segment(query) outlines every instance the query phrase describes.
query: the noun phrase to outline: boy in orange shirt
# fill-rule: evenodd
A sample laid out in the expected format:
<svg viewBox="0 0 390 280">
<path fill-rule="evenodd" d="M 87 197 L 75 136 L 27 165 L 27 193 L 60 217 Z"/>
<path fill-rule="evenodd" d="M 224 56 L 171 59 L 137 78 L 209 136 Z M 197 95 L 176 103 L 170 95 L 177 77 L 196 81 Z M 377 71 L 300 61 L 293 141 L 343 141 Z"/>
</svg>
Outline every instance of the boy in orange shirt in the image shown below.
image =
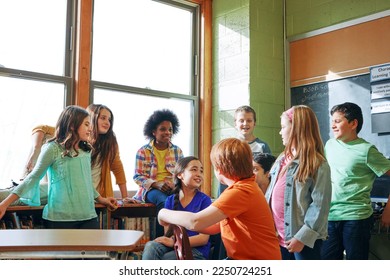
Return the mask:
<svg viewBox="0 0 390 280">
<path fill-rule="evenodd" d="M 210 157 L 214 168 L 214 172 L 219 181 L 228 186 L 218 199 L 205 209 L 197 213 L 178 211 L 163 209 L 159 212 L 158 218 L 161 225 L 177 224 L 183 226 L 187 229 L 209 234 L 215 234 L 220 233 L 227 252 L 228 259 L 247 260 L 253 259 L 280 260 L 281 255 L 271 212 L 263 194 L 255 181 L 252 162 L 252 153 L 249 144 L 236 138 L 229 138 L 221 141 L 213 146 Z"/>
</svg>

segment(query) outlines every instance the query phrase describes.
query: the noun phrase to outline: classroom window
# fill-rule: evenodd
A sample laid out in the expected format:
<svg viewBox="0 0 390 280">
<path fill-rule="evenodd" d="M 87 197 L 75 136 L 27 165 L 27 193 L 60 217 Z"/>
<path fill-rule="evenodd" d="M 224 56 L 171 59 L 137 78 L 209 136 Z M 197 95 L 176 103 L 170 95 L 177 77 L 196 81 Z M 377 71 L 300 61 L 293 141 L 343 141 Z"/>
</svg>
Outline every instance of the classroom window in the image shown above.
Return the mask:
<svg viewBox="0 0 390 280">
<path fill-rule="evenodd" d="M 111 108 L 115 117 L 114 130 L 118 139 L 121 155 L 127 178 L 129 190 L 134 190 L 138 188 L 133 181 L 135 157 L 136 151 L 147 142 L 143 134 L 143 125 L 153 111 L 166 108 L 170 109 L 176 113 L 180 122 L 180 131 L 171 141 L 183 149 L 184 155 L 197 155 L 197 140 L 196 142 L 199 91 L 197 70 L 199 37 L 198 24 L 199 13 L 197 5 L 185 1 L 119 0 L 101 0 L 94 2 L 92 64 L 91 73 L 91 102 L 104 104 Z"/>
<path fill-rule="evenodd" d="M 59 0 L 13 0 L 13 1 L 0 1 L 0 26 L 5 27 L 0 29 L 0 100 L 3 116 L 0 120 L 0 129 L 3 133 L 0 152 L 0 188 L 9 187 L 11 179 L 19 180 L 31 146 L 31 131 L 34 126 L 41 124 L 55 125 L 59 115 L 66 104 L 70 104 L 71 88 L 71 62 L 72 48 L 70 44 L 73 7 L 73 1 Z"/>
</svg>

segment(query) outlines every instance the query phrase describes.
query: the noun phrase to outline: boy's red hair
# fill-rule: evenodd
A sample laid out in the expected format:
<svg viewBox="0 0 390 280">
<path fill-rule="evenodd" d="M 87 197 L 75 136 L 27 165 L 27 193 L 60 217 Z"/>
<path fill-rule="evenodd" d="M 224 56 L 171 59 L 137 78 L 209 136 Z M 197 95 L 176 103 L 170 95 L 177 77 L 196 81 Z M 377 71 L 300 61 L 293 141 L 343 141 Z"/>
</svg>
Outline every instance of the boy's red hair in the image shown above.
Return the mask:
<svg viewBox="0 0 390 280">
<path fill-rule="evenodd" d="M 224 176 L 228 178 L 236 181 L 242 179 L 249 178 L 253 176 L 252 153 L 249 144 L 236 138 L 227 138 L 217 143 L 213 146 L 210 154 L 210 158 L 213 165 L 215 169 L 219 170 Z"/>
</svg>

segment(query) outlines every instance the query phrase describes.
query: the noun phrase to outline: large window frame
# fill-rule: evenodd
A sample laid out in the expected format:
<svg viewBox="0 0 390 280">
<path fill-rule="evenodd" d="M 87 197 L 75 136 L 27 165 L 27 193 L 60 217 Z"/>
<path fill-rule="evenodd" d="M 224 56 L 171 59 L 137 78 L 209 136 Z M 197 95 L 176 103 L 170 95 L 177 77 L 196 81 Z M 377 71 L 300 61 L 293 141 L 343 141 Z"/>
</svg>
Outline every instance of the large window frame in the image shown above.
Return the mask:
<svg viewBox="0 0 390 280">
<path fill-rule="evenodd" d="M 73 100 L 73 93 L 74 67 L 75 55 L 74 51 L 75 47 L 74 32 L 74 27 L 76 24 L 76 1 L 72 0 L 68 0 L 67 3 L 66 28 L 65 48 L 64 59 L 64 70 L 63 75 L 57 75 L 42 73 L 20 69 L 16 69 L 4 67 L 0 67 L 0 75 L 12 78 L 56 83 L 63 84 L 65 89 L 64 100 L 64 105 L 66 106 L 72 104 Z"/>
<path fill-rule="evenodd" d="M 8 83 L 15 85 L 15 93 L 11 93 L 14 89 L 13 87 L 10 92 L 2 92 L 3 101 L 5 98 L 9 103 L 2 105 L 13 108 L 13 112 L 19 112 L 16 118 L 13 116 L 8 116 L 13 127 L 14 133 L 9 130 L 3 130 L 7 135 L 8 143 L 5 147 L 9 149 L 4 151 L 2 159 L 9 162 L 8 167 L 2 175 L 0 188 L 8 187 L 6 180 L 19 180 L 31 146 L 31 125 L 50 124 L 55 124 L 60 112 L 56 115 L 58 109 L 74 103 L 74 83 L 75 41 L 74 27 L 76 24 L 77 1 L 73 0 L 65 0 L 59 8 L 63 8 L 65 21 L 64 26 L 63 51 L 62 56 L 57 58 L 62 59 L 62 65 L 54 64 L 59 66 L 56 71 L 51 72 L 52 68 L 45 72 L 46 67 L 36 67 L 36 69 L 31 69 L 33 64 L 27 64 L 23 66 L 21 63 L 12 64 L 12 60 L 0 66 L 0 76 L 6 89 Z M 45 110 L 45 105 L 42 105 L 40 108 L 29 103 L 25 104 L 29 100 L 34 100 L 35 104 L 43 104 L 50 106 L 49 110 Z M 34 3 L 37 9 L 42 9 L 45 2 Z M 42 103 L 39 99 L 46 95 L 47 98 Z M 22 99 L 15 103 L 15 96 Z M 38 37 L 44 34 L 37 30 Z M 27 110 L 22 110 L 23 106 L 27 106 Z M 29 47 L 23 45 L 20 48 Z M 7 98 L 7 94 L 12 95 Z M 16 24 L 16 28 L 20 27 Z M 33 14 L 38 15 L 32 11 Z"/>
<path fill-rule="evenodd" d="M 188 98 L 198 99 L 198 125 L 196 137 L 198 143 L 197 154 L 203 163 L 204 169 L 204 178 L 203 191 L 207 194 L 211 195 L 211 186 L 213 173 L 209 155 L 212 144 L 212 74 L 211 48 L 212 46 L 211 27 L 212 17 L 211 12 L 212 0 L 191 0 L 187 2 L 199 4 L 200 27 L 199 30 L 200 34 L 199 51 L 199 79 L 197 83 L 199 88 L 199 97 L 189 96 Z M 91 88 L 96 87 L 107 88 L 107 84 L 98 84 L 91 81 L 91 66 L 92 26 L 93 0 L 84 0 L 78 2 L 77 35 L 77 41 L 76 54 L 77 58 L 75 70 L 75 103 L 86 108 L 91 101 Z M 129 90 L 127 91 L 139 90 L 132 88 L 122 88 L 119 90 Z M 159 94 L 159 92 L 155 92 L 151 94 Z M 174 1 L 178 3 L 184 1 Z"/>
<path fill-rule="evenodd" d="M 135 191 L 139 188 L 133 181 L 134 167 L 135 157 L 137 149 L 146 143 L 139 122 L 150 114 L 149 110 L 139 110 L 142 106 L 155 107 L 153 104 L 161 104 L 152 109 L 164 109 L 162 103 L 170 104 L 165 108 L 171 108 L 177 115 L 179 107 L 186 107 L 186 103 L 191 104 L 189 110 L 186 110 L 184 114 L 178 115 L 182 127 L 179 134 L 181 141 L 176 143 L 177 137 L 174 137 L 173 142 L 181 147 L 185 155 L 193 155 L 198 156 L 198 139 L 192 136 L 198 135 L 199 105 L 199 75 L 198 71 L 200 44 L 200 18 L 199 5 L 190 2 L 166 0 L 152 0 L 148 3 L 161 8 L 164 6 L 168 7 L 161 9 L 167 12 L 174 11 L 181 11 L 189 17 L 190 27 L 184 32 L 190 32 L 189 38 L 179 37 L 185 42 L 189 43 L 190 48 L 185 52 L 189 65 L 175 62 L 170 63 L 181 68 L 176 68 L 182 71 L 188 68 L 189 82 L 188 87 L 189 91 L 185 91 L 178 93 L 172 91 L 168 91 L 168 86 L 165 91 L 158 88 L 153 89 L 148 84 L 141 87 L 133 85 L 128 85 L 113 83 L 105 81 L 94 80 L 92 75 L 90 83 L 90 103 L 103 103 L 107 105 L 112 104 L 111 108 L 118 107 L 114 111 L 114 115 L 122 114 L 119 120 L 122 125 L 118 131 L 118 122 L 114 129 L 117 135 L 121 134 L 122 138 L 118 138 L 122 160 L 124 164 L 127 177 L 127 185 L 128 191 Z M 125 27 L 120 33 L 131 34 L 132 30 L 132 26 L 122 25 L 118 28 Z M 121 101 L 114 102 L 109 96 L 114 96 L 115 93 L 122 95 Z M 134 100 L 141 100 L 143 99 L 152 101 L 145 104 L 138 104 L 138 106 L 134 106 Z M 132 116 L 127 113 L 122 112 L 122 108 L 128 108 L 132 105 L 131 112 L 135 113 Z M 94 21 L 98 20 L 102 21 L 102 15 L 96 13 L 94 8 Z M 91 73 L 93 74 L 95 69 L 94 64 L 95 60 L 93 47 Z M 92 39 L 92 45 L 96 44 L 93 40 L 100 30 L 93 30 Z M 168 69 L 170 65 L 165 65 L 157 64 L 151 68 L 159 67 Z M 130 127 L 134 130 L 136 124 L 138 129 L 129 134 Z M 160 77 L 151 74 L 150 79 L 157 79 Z M 95 98 L 95 92 L 99 92 L 99 96 L 104 99 Z M 111 65 L 115 69 L 121 69 L 119 65 L 117 66 Z M 134 122 L 137 117 L 137 122 L 131 125 L 132 119 Z M 184 128 L 188 133 L 181 132 Z M 105 75 L 99 75 L 103 80 Z M 131 10 L 132 5 L 126 7 Z M 142 30 L 141 25 L 136 28 Z M 119 9 L 126 10 L 125 6 Z M 108 70 L 97 68 L 95 70 Z M 128 70 L 128 68 L 124 68 L 122 71 Z M 129 105 L 121 107 L 125 103 Z M 142 53 L 138 55 L 145 55 L 146 53 Z M 96 100 L 107 100 L 101 102 Z M 128 4 L 126 1 L 121 4 Z M 153 34 L 148 35 L 154 38 Z M 163 14 L 159 14 L 165 19 Z M 172 44 L 172 49 L 176 47 Z M 118 27 L 112 27 L 116 30 Z M 102 43 L 107 42 L 104 39 Z M 136 67 L 142 67 L 142 64 Z M 117 186 L 113 188 L 116 190 Z"/>
<path fill-rule="evenodd" d="M 67 0 L 66 33 L 66 51 L 64 55 L 64 73 L 59 75 L 54 75 L 46 73 L 40 73 L 23 69 L 17 69 L 0 67 L 0 75 L 22 80 L 28 80 L 53 83 L 64 85 L 64 107 L 73 104 L 83 107 L 87 107 L 91 101 L 91 88 L 104 88 L 108 85 L 95 83 L 91 79 L 91 59 L 93 4 L 93 0 Z M 199 144 L 193 149 L 203 163 L 205 179 L 202 190 L 207 194 L 211 194 L 211 178 L 213 174 L 209 156 L 211 148 L 212 122 L 212 88 L 211 83 L 212 79 L 211 54 L 211 12 L 212 0 L 207 0 L 167 1 L 166 2 L 179 3 L 190 2 L 199 5 L 199 30 L 200 40 L 197 44 L 198 52 L 198 76 L 196 81 L 193 86 L 193 90 L 196 94 L 192 94 L 185 97 L 194 102 L 195 112 L 194 119 L 197 124 L 194 131 L 195 143 Z M 145 94 L 142 90 L 136 89 L 128 88 L 124 90 L 133 91 L 134 90 L 141 94 Z M 159 95 L 162 93 L 158 91 L 147 93 L 153 95 Z M 169 98 L 183 98 L 183 96 L 177 96 L 173 93 Z M 26 145 L 30 145 L 30 139 L 26 139 Z"/>
</svg>

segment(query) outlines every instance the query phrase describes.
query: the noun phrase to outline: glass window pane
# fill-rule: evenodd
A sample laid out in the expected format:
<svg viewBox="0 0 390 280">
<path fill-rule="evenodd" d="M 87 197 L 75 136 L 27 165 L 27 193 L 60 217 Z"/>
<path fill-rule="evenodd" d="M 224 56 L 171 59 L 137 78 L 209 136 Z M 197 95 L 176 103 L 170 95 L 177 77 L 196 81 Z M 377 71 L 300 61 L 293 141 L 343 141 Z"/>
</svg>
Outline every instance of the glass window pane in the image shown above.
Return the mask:
<svg viewBox="0 0 390 280">
<path fill-rule="evenodd" d="M 191 95 L 192 35 L 192 19 L 193 15 L 191 11 L 158 2 L 149 0 L 101 0 L 95 2 L 94 7 L 92 80 L 143 88 Z"/>
<path fill-rule="evenodd" d="M 0 36 L 1 40 L 0 49 L 0 65 L 8 68 L 21 69 L 35 72 L 46 73 L 56 75 L 64 75 L 64 62 L 66 31 L 66 22 L 67 0 L 13 0 L 11 1 L 0 1 Z"/>
<path fill-rule="evenodd" d="M 3 133 L 1 138 L 0 161 L 0 188 L 8 187 L 11 179 L 16 180 L 20 179 L 23 168 L 31 148 L 31 132 L 33 127 L 40 124 L 46 124 L 54 126 L 64 106 L 64 85 L 60 84 L 19 79 L 0 76 L 0 104 L 6 104 L 6 106 L 2 106 L 2 118 L 0 118 L 0 129 Z"/>
<path fill-rule="evenodd" d="M 177 115 L 180 125 L 179 132 L 173 137 L 172 142 L 183 150 L 185 156 L 194 154 L 193 144 L 194 118 L 193 114 L 194 110 L 194 106 L 193 101 L 153 97 L 99 89 L 95 89 L 94 94 L 94 103 L 107 105 L 112 111 L 114 116 L 114 125 L 113 129 L 117 137 L 121 156 L 127 179 L 127 184 L 128 190 L 134 190 L 138 189 L 132 178 L 134 174 L 135 158 L 137 150 L 148 142 L 143 135 L 143 128 L 146 121 L 151 114 L 156 110 L 167 108 L 171 110 Z M 114 190 L 119 190 L 115 184 Z"/>
</svg>

